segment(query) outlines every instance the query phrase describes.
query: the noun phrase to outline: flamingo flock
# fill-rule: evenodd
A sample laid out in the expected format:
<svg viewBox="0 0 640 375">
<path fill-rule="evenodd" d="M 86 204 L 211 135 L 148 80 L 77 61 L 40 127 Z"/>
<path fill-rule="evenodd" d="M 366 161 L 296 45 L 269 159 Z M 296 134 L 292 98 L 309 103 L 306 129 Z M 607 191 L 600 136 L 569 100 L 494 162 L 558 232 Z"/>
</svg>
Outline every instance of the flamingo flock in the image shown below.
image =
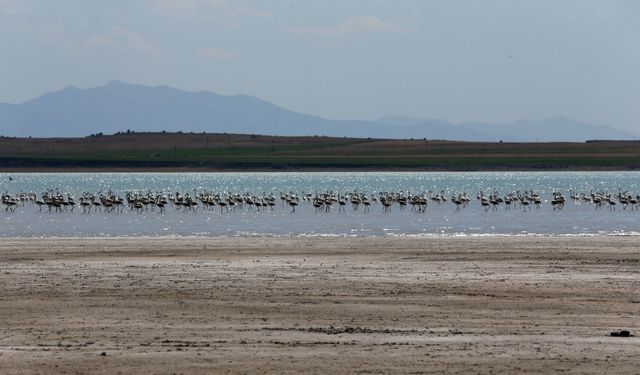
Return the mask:
<svg viewBox="0 0 640 375">
<path fill-rule="evenodd" d="M 439 205 L 452 204 L 457 212 L 471 206 L 472 200 L 465 191 L 448 195 L 443 190 L 436 194 L 431 191 L 417 194 L 403 191 L 395 192 L 379 192 L 369 194 L 355 191 L 346 193 L 337 193 L 330 191 L 322 193 L 280 193 L 278 197 L 272 193 L 252 194 L 251 193 L 202 191 L 164 193 L 160 192 L 126 192 L 122 196 L 110 191 L 96 194 L 84 192 L 76 199 L 71 193 L 62 193 L 56 189 L 49 189 L 39 195 L 31 192 L 12 195 L 8 193 L 1 194 L 1 202 L 5 212 L 12 213 L 19 207 L 35 206 L 38 212 L 52 213 L 75 212 L 79 210 L 82 214 L 113 213 L 122 213 L 126 211 L 137 213 L 155 212 L 163 213 L 168 209 L 187 213 L 219 211 L 221 215 L 243 209 L 256 212 L 286 208 L 292 215 L 301 204 L 312 207 L 316 213 L 327 213 L 333 211 L 346 212 L 347 208 L 365 213 L 370 212 L 372 206 L 379 206 L 384 213 L 391 213 L 396 206 L 399 211 L 404 211 L 409 207 L 409 212 L 426 213 L 428 205 Z M 555 210 L 561 211 L 569 199 L 575 204 L 591 205 L 597 210 L 604 208 L 615 211 L 617 206 L 623 209 L 638 210 L 640 206 L 640 195 L 634 195 L 626 191 L 619 190 L 617 194 L 602 192 L 578 193 L 570 189 L 568 199 L 559 191 L 554 192 L 546 199 L 532 189 L 501 194 L 496 191 L 488 192 L 478 191 L 475 199 L 484 211 L 491 211 L 519 209 L 526 211 L 542 208 L 547 203 Z"/>
</svg>

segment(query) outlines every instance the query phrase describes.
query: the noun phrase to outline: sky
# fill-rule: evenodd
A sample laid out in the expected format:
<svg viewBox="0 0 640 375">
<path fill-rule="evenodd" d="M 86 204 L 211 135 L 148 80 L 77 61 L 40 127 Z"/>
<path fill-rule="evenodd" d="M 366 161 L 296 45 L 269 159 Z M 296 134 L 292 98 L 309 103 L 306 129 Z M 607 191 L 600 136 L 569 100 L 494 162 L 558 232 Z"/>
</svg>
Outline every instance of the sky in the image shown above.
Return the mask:
<svg viewBox="0 0 640 375">
<path fill-rule="evenodd" d="M 228 95 L 249 94 L 289 109 L 334 119 L 373 120 L 386 115 L 401 115 L 458 122 L 473 121 L 499 123 L 564 115 L 585 122 L 634 131 L 640 130 L 640 1 L 632 0 L 465 0 L 296 0 L 111 0 L 0 0 L 0 102 L 18 103 L 67 86 L 95 87 L 113 80 L 148 85 L 166 85 L 190 91 L 206 90 Z"/>
</svg>

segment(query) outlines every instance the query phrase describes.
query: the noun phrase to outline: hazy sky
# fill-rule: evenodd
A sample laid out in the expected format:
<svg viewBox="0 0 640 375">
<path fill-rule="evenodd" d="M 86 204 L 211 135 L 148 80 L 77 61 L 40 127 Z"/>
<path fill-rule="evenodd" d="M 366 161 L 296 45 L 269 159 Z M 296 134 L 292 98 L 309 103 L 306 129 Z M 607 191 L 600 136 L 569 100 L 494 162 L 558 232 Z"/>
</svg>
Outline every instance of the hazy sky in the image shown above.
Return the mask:
<svg viewBox="0 0 640 375">
<path fill-rule="evenodd" d="M 338 119 L 370 119 L 395 114 L 460 121 L 502 122 L 564 115 L 588 122 L 639 131 L 640 123 L 640 1 L 546 0 L 421 1 L 417 0 L 309 0 L 305 1 L 267 0 L 124 0 L 120 1 L 84 0 L 0 0 L 0 102 L 17 103 L 69 85 L 88 87 L 101 85 L 115 79 L 127 82 L 154 85 L 164 84 L 187 90 L 208 90 L 223 94 L 251 94 L 292 110 Z"/>
</svg>

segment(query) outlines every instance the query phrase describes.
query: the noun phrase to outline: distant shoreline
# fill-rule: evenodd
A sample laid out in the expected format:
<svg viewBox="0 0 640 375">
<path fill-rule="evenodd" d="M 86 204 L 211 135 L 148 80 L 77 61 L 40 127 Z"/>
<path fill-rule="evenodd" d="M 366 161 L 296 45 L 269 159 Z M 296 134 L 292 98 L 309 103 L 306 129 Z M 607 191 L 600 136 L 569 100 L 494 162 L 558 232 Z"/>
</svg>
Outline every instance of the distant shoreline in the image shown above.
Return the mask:
<svg viewBox="0 0 640 375">
<path fill-rule="evenodd" d="M 270 173 L 293 172 L 317 173 L 330 172 L 448 172 L 564 172 L 627 172 L 638 171 L 638 169 L 632 168 L 623 169 L 621 168 L 574 168 L 570 167 L 564 168 L 544 169 L 500 168 L 491 168 L 467 170 L 461 169 L 453 170 L 449 169 L 387 168 L 366 167 L 362 168 L 223 168 L 193 168 L 187 167 L 169 168 L 165 167 L 153 168 L 130 168 L 126 167 L 110 168 L 84 168 L 80 167 L 74 168 L 48 168 L 34 167 L 6 168 L 0 167 L 0 173 L 132 173 L 136 172 L 141 173 L 194 173 L 198 172 L 203 173 L 255 173 L 259 172 Z"/>
<path fill-rule="evenodd" d="M 468 142 L 422 139 L 390 139 L 327 137 L 322 136 L 288 137 L 238 134 L 176 133 L 133 133 L 110 135 L 96 135 L 83 138 L 16 138 L 0 137 L 0 172 L 83 172 L 87 171 L 170 172 L 319 171 L 573 171 L 619 171 L 640 170 L 640 142 L 628 141 L 593 141 L 581 143 L 555 142 L 548 143 Z"/>
</svg>

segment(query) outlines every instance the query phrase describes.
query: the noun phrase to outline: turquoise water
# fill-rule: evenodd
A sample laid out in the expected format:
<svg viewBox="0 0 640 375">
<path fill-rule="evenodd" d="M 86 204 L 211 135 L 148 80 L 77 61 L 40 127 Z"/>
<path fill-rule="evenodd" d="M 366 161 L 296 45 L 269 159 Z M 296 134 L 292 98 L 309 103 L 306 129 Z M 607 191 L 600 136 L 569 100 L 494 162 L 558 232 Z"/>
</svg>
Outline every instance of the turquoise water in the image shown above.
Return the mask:
<svg viewBox="0 0 640 375">
<path fill-rule="evenodd" d="M 39 196 L 48 189 L 78 197 L 87 192 L 98 195 L 111 191 L 122 196 L 129 192 L 197 195 L 201 192 L 239 193 L 259 196 L 273 194 L 279 198 L 281 192 L 293 192 L 299 195 L 332 192 L 339 194 L 357 192 L 375 196 L 382 192 L 425 194 L 443 192 L 448 199 L 452 194 L 465 193 L 472 199 L 468 207 L 458 210 L 451 202 L 429 203 L 426 213 L 419 213 L 394 205 L 386 214 L 380 204 L 373 204 L 367 214 L 361 207 L 356 211 L 348 204 L 344 212 L 338 212 L 337 206 L 330 212 L 317 213 L 313 206 L 302 201 L 294 214 L 278 200 L 273 210 L 250 210 L 246 207 L 229 212 L 219 210 L 186 212 L 168 207 L 165 212 L 147 211 L 139 213 L 125 208 L 122 213 L 100 212 L 85 214 L 77 208 L 72 212 L 49 213 L 28 202 L 11 212 L 0 209 L 0 237 L 65 236 L 221 236 L 283 235 L 292 236 L 396 236 L 407 235 L 436 236 L 481 235 L 578 235 L 611 234 L 635 235 L 640 232 L 640 212 L 618 205 L 615 211 L 605 207 L 597 210 L 592 204 L 574 203 L 568 198 L 571 190 L 580 193 L 601 192 L 615 196 L 620 191 L 627 191 L 634 196 L 640 193 L 640 172 L 417 172 L 315 173 L 301 172 L 297 173 L 48 173 L 0 174 L 0 191 L 11 195 L 33 192 Z M 484 211 L 476 197 L 479 191 L 490 193 L 495 191 L 502 196 L 512 192 L 533 191 L 540 194 L 543 201 L 540 208 L 530 210 L 516 209 L 507 210 L 503 205 L 497 210 Z M 554 191 L 561 191 L 568 199 L 563 210 L 553 210 L 549 202 Z"/>
</svg>

